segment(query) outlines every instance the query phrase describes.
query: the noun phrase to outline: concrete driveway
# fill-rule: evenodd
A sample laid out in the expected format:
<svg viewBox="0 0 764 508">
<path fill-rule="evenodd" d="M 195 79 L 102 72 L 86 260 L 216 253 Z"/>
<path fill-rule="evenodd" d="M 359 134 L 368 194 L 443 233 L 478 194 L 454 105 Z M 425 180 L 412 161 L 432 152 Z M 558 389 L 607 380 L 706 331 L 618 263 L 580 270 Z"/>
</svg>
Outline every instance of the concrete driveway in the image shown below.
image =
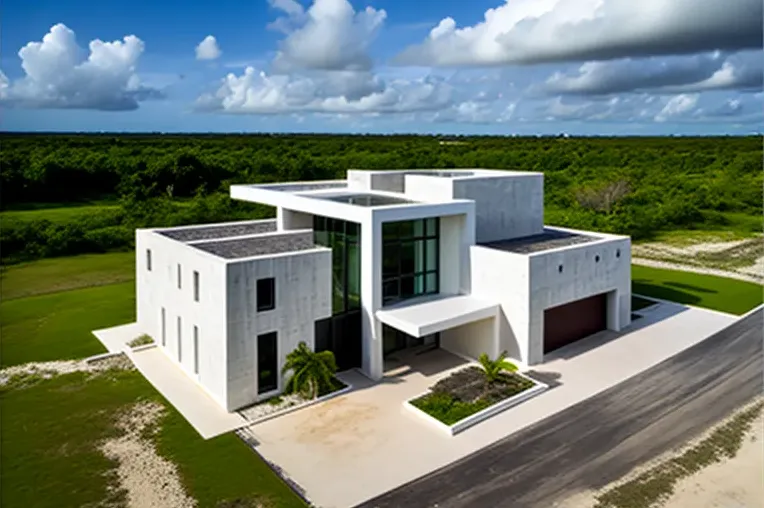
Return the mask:
<svg viewBox="0 0 764 508">
<path fill-rule="evenodd" d="M 452 437 L 438 431 L 402 409 L 403 401 L 423 392 L 437 380 L 463 364 L 463 360 L 439 349 L 392 366 L 382 383 L 373 384 L 354 371 L 343 375 L 356 388 L 347 394 L 317 405 L 252 426 L 249 432 L 258 443 L 257 450 L 305 491 L 305 496 L 318 506 L 335 508 L 353 506 L 449 464 L 623 381 L 699 342 L 735 321 L 735 316 L 669 303 L 662 303 L 644 311 L 644 316 L 620 333 L 606 331 L 555 352 L 546 363 L 533 371 L 539 379 L 554 387 L 539 396 Z"/>
</svg>

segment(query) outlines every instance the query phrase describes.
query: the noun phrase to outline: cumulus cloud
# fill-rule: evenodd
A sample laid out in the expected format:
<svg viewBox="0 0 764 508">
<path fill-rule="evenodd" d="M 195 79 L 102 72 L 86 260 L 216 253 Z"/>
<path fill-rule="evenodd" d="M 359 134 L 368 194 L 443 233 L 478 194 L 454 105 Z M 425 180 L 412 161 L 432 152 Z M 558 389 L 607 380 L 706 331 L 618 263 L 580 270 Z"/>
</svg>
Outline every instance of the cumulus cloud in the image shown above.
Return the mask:
<svg viewBox="0 0 764 508">
<path fill-rule="evenodd" d="M 372 63 L 368 55 L 368 48 L 376 37 L 386 17 L 386 11 L 367 7 L 357 13 L 347 0 L 316 0 L 306 12 L 300 4 L 292 0 L 271 0 L 271 6 L 287 14 L 269 26 L 286 33 L 287 37 L 280 43 L 280 47 L 273 64 L 275 69 L 285 72 L 298 69 L 345 70 L 361 71 L 371 69 Z"/>
<path fill-rule="evenodd" d="M 669 99 L 661 111 L 654 117 L 657 122 L 664 122 L 673 118 L 684 116 L 693 111 L 696 107 L 698 100 L 698 94 L 679 94 Z"/>
<path fill-rule="evenodd" d="M 453 18 L 444 18 L 422 43 L 407 48 L 395 59 L 399 64 L 443 66 L 518 64 L 564 61 L 605 60 L 620 58 L 694 53 L 717 50 L 759 49 L 762 45 L 762 2 L 758 0 L 647 0 L 637 2 L 630 0 L 506 0 L 505 4 L 485 12 L 484 20 L 472 26 L 458 28 Z"/>
<path fill-rule="evenodd" d="M 655 93 L 696 92 L 714 90 L 738 90 L 753 91 L 760 90 L 763 84 L 764 69 L 761 52 L 744 52 L 726 56 L 718 52 L 678 57 L 637 59 L 626 59 L 601 62 L 597 61 L 584 63 L 573 73 L 555 72 L 542 87 L 547 93 L 558 94 L 585 95 L 605 95 L 618 93 L 639 92 L 649 91 Z"/>
<path fill-rule="evenodd" d="M 344 71 L 316 72 L 304 75 L 268 74 L 249 66 L 242 75 L 229 74 L 222 82 L 216 92 L 203 95 L 197 102 L 197 109 L 233 113 L 266 114 L 279 114 L 305 112 L 318 113 L 366 114 L 373 113 L 397 113 L 441 109 L 451 102 L 451 87 L 441 80 L 430 78 L 415 80 L 395 80 L 387 82 L 369 72 Z"/>
<path fill-rule="evenodd" d="M 214 36 L 208 35 L 196 46 L 195 51 L 197 60 L 214 60 L 220 57 L 222 53 Z"/>
<path fill-rule="evenodd" d="M 144 43 L 134 35 L 125 36 L 122 41 L 104 42 L 97 39 L 90 42 L 88 56 L 84 58 L 84 50 L 77 45 L 75 33 L 63 24 L 57 24 L 44 36 L 41 42 L 29 42 L 18 53 L 25 76 L 10 83 L 4 74 L 0 84 L 0 99 L 5 105 L 35 108 L 67 108 L 109 110 L 136 110 L 140 101 L 162 97 L 161 91 L 142 84 L 136 72 L 137 63 L 144 49 Z"/>
</svg>

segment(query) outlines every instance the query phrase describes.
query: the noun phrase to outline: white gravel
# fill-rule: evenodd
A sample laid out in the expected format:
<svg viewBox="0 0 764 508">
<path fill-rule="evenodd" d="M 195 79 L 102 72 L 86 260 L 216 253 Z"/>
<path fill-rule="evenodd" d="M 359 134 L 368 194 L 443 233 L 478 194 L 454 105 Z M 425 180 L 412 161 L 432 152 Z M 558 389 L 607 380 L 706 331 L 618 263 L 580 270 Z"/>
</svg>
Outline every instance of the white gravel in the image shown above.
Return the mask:
<svg viewBox="0 0 764 508">
<path fill-rule="evenodd" d="M 90 361 L 84 360 L 77 360 L 42 362 L 32 362 L 20 365 L 13 366 L 0 370 L 0 385 L 6 385 L 13 377 L 23 375 L 38 375 L 43 378 L 48 379 L 58 375 L 67 374 L 75 372 L 88 372 L 93 373 L 102 372 L 113 368 L 122 369 L 132 369 L 134 367 L 130 359 L 123 354 L 113 356 Z"/>
<path fill-rule="evenodd" d="M 188 508 L 196 506 L 196 501 L 187 495 L 181 483 L 175 464 L 158 455 L 152 442 L 144 437 L 144 432 L 148 429 L 156 431 L 155 423 L 162 415 L 165 409 L 162 405 L 152 402 L 142 402 L 131 407 L 118 422 L 118 427 L 125 433 L 121 437 L 107 440 L 101 444 L 100 448 L 104 455 L 118 463 L 117 472 L 119 487 L 127 492 L 128 508 Z"/>
<path fill-rule="evenodd" d="M 246 419 L 250 421 L 255 421 L 270 415 L 307 402 L 309 402 L 298 394 L 291 394 L 289 395 L 281 396 L 281 402 L 277 404 L 274 404 L 267 401 L 254 405 L 239 411 L 240 414 Z"/>
</svg>

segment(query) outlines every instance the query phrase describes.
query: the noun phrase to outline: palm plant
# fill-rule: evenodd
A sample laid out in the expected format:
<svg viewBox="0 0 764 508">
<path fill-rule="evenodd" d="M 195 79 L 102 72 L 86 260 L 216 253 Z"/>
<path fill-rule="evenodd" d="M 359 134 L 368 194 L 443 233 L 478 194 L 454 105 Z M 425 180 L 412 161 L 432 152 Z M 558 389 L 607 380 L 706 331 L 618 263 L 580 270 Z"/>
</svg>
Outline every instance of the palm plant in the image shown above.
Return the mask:
<svg viewBox="0 0 764 508">
<path fill-rule="evenodd" d="M 286 385 L 286 393 L 298 393 L 307 398 L 313 399 L 317 397 L 322 387 L 331 387 L 333 376 L 337 369 L 335 358 L 331 351 L 313 352 L 305 342 L 300 342 L 296 348 L 286 356 L 286 361 L 281 374 L 293 372 Z"/>
<path fill-rule="evenodd" d="M 478 359 L 479 362 L 484 372 L 485 376 L 487 382 L 491 383 L 497 381 L 503 370 L 512 371 L 518 370 L 516 366 L 510 362 L 506 360 L 507 352 L 503 350 L 496 359 L 492 360 L 486 353 L 481 354 Z"/>
</svg>

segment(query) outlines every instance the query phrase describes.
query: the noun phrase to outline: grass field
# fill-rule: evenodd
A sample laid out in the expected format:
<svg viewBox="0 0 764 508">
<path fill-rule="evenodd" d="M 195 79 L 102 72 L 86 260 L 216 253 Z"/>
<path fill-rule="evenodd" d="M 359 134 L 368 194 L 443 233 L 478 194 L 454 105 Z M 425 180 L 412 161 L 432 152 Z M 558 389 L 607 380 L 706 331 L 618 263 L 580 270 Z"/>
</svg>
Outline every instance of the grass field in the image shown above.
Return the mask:
<svg viewBox="0 0 764 508">
<path fill-rule="evenodd" d="M 0 476 L 4 479 L 0 495 L 0 505 L 46 507 L 75 506 L 120 506 L 124 492 L 114 492 L 116 463 L 106 458 L 97 448 L 100 441 L 120 434 L 114 422 L 116 414 L 138 401 L 158 401 L 167 411 L 153 440 L 158 453 L 175 464 L 187 493 L 197 501 L 199 507 L 271 508 L 304 506 L 302 500 L 244 443 L 231 433 L 206 441 L 158 394 L 138 371 L 113 371 L 91 378 L 82 373 L 67 374 L 29 384 L 14 384 L 0 388 L 0 400 L 3 410 L 0 414 Z M 3 300 L 0 306 L 2 320 L 1 367 L 28 362 L 81 358 L 104 351 L 103 347 L 91 333 L 93 329 L 134 321 L 134 281 L 111 283 L 132 273 L 132 258 L 119 253 L 40 261 L 17 266 L 3 274 Z"/>
<path fill-rule="evenodd" d="M 71 257 L 53 258 L 7 266 L 0 268 L 0 294 L 3 301 L 12 299 L 62 291 L 132 281 L 135 276 L 135 258 L 133 252 L 119 252 L 115 253 L 81 255 Z"/>
<path fill-rule="evenodd" d="M 748 311 L 761 304 L 764 300 L 764 287 L 756 284 L 739 280 L 708 275 L 632 265 L 632 290 L 634 294 L 658 298 L 739 315 Z"/>
<path fill-rule="evenodd" d="M 119 210 L 120 206 L 113 202 L 104 201 L 104 202 L 97 201 L 86 203 L 68 203 L 54 204 L 51 206 L 41 206 L 29 209 L 9 210 L 0 212 L 0 222 L 11 224 L 9 223 L 27 222 L 44 219 L 56 223 L 63 224 L 106 212 Z"/>
</svg>

